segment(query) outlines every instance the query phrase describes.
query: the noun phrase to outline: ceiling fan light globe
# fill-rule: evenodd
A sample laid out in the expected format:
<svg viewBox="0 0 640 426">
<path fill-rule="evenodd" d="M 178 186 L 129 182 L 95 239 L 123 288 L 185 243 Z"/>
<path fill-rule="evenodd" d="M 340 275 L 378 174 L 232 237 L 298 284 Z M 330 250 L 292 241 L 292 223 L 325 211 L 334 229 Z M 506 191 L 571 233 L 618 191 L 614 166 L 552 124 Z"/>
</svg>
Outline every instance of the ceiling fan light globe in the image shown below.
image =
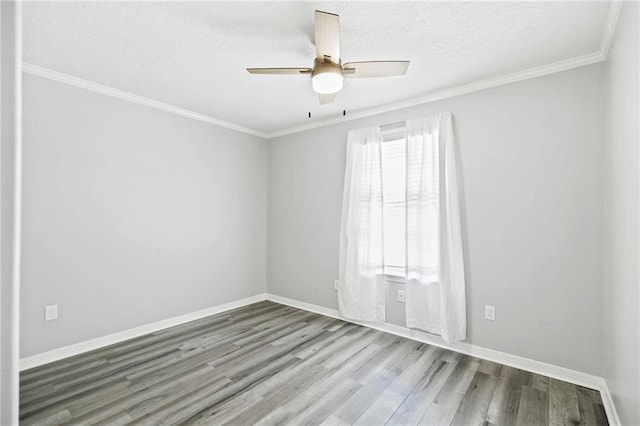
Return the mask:
<svg viewBox="0 0 640 426">
<path fill-rule="evenodd" d="M 319 94 L 333 94 L 338 92 L 342 89 L 343 85 L 344 79 L 343 75 L 337 72 L 321 72 L 313 75 L 312 80 L 312 86 L 314 91 Z"/>
</svg>

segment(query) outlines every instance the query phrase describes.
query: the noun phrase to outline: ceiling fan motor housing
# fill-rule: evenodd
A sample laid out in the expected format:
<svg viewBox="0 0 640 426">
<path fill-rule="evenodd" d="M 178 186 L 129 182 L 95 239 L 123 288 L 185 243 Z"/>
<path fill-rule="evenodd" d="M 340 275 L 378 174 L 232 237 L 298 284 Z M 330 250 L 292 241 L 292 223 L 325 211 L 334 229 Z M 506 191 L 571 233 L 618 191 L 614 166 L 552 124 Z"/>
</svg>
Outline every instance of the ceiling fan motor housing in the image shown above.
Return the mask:
<svg viewBox="0 0 640 426">
<path fill-rule="evenodd" d="M 311 74 L 313 88 L 316 93 L 323 94 L 331 94 L 336 93 L 342 89 L 344 77 L 342 66 L 338 65 L 327 59 L 322 62 L 317 59 L 315 60 L 314 67 Z"/>
</svg>

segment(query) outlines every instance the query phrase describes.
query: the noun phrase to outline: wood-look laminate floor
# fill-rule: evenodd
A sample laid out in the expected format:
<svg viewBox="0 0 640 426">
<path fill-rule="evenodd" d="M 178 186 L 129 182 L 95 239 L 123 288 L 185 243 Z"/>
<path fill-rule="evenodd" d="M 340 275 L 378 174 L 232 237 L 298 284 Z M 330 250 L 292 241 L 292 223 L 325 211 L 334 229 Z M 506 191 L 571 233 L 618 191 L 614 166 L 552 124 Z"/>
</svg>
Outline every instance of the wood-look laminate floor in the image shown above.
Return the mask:
<svg viewBox="0 0 640 426">
<path fill-rule="evenodd" d="M 21 424 L 195 424 L 218 425 L 282 424 L 443 425 L 607 425 L 599 392 L 556 380 L 460 354 L 338 320 L 270 302 L 260 302 L 26 371 L 21 374 Z"/>
</svg>

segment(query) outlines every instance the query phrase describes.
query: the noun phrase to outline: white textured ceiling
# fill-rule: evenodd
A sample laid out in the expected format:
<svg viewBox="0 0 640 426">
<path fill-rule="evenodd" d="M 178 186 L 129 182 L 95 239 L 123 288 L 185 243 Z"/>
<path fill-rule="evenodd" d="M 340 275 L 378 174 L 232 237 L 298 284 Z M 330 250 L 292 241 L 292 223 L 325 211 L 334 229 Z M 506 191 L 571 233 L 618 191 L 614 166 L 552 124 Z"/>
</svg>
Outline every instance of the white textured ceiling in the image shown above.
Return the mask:
<svg viewBox="0 0 640 426">
<path fill-rule="evenodd" d="M 23 7 L 23 55 L 26 62 L 267 133 L 309 123 L 308 112 L 317 120 L 341 116 L 344 108 L 349 113 L 423 96 L 432 92 L 545 65 L 599 51 L 609 8 L 608 2 L 215 2 L 28 2 Z M 372 79 L 348 79 L 334 104 L 319 106 L 308 76 L 274 76 L 248 75 L 245 67 L 311 67 L 315 55 L 313 41 L 313 13 L 315 9 L 339 14 L 341 22 L 341 53 L 343 61 L 410 59 L 411 63 L 406 76 Z"/>
</svg>

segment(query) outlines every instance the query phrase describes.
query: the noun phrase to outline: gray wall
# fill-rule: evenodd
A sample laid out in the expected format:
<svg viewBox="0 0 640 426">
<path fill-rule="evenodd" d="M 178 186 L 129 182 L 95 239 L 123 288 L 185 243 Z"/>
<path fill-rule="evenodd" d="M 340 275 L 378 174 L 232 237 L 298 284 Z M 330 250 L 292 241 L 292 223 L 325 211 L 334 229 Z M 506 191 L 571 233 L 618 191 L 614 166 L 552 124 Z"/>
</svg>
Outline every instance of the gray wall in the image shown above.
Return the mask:
<svg viewBox="0 0 640 426">
<path fill-rule="evenodd" d="M 19 129 L 20 117 L 19 104 L 21 96 L 20 75 L 17 71 L 21 56 L 21 48 L 18 43 L 21 31 L 20 12 L 20 5 L 12 1 L 2 1 L 0 5 L 0 138 L 0 186 L 0 234 L 1 240 L 0 255 L 0 408 L 0 425 L 17 424 L 19 411 L 18 401 L 19 385 L 18 373 L 19 361 L 19 304 L 15 303 L 19 296 L 19 289 L 14 275 L 19 272 L 13 267 L 15 259 L 19 254 L 14 244 L 14 211 L 15 205 L 14 200 L 16 185 L 16 170 L 15 153 L 19 146 Z"/>
<path fill-rule="evenodd" d="M 639 3 L 624 2 L 622 6 L 616 30 L 606 66 L 607 112 L 605 144 L 606 161 L 605 172 L 605 259 L 604 292 L 605 307 L 604 338 L 604 376 L 607 381 L 622 423 L 626 425 L 640 425 L 640 356 L 639 277 L 639 222 L 640 218 L 639 199 L 639 110 Z"/>
<path fill-rule="evenodd" d="M 464 192 L 463 215 L 467 276 L 468 341 L 481 346 L 597 375 L 602 374 L 602 273 L 604 92 L 602 63 L 397 111 L 269 140 L 268 288 L 271 293 L 330 308 L 337 308 L 333 283 L 338 273 L 338 241 L 345 154 L 346 135 L 349 129 L 385 124 L 422 115 L 452 111 L 461 158 Z M 496 305 L 496 322 L 484 320 L 484 304 Z"/>
<path fill-rule="evenodd" d="M 24 81 L 24 242 L 22 294 L 22 357 L 266 292 L 266 248 L 267 144 L 265 140 L 27 74 Z M 44 322 L 44 306 L 58 303 L 59 317 L 58 321 Z"/>
</svg>

